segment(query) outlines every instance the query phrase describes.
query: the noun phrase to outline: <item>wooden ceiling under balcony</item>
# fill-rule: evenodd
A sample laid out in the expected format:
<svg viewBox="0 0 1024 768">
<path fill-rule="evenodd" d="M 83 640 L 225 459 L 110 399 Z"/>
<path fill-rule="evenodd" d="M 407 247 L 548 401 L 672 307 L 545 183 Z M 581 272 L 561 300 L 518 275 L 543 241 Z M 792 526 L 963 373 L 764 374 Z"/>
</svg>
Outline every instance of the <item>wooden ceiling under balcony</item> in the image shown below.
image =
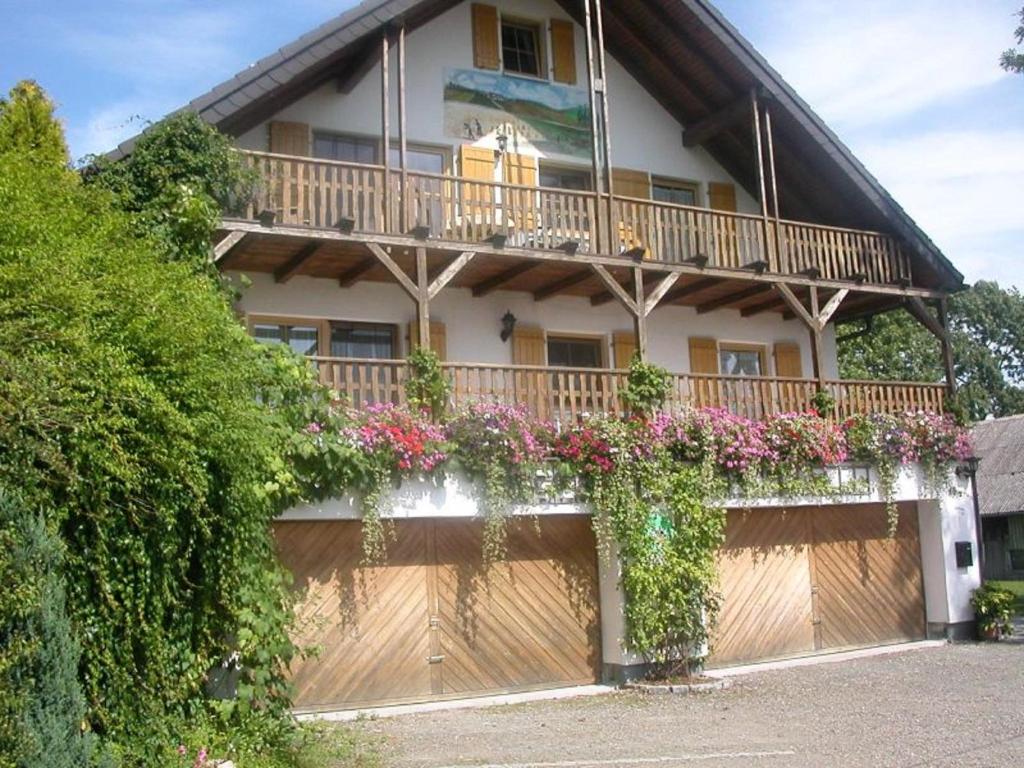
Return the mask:
<svg viewBox="0 0 1024 768">
<path fill-rule="evenodd" d="M 224 271 L 271 274 L 281 284 L 299 276 L 335 281 L 339 290 L 356 287 L 360 282 L 396 283 L 395 278 L 362 242 L 283 236 L 274 233 L 248 232 L 217 265 Z M 445 289 L 468 289 L 475 298 L 500 290 L 530 293 L 536 301 L 556 300 L 560 297 L 586 297 L 594 307 L 616 301 L 592 269 L 585 253 L 560 260 L 538 260 L 512 250 L 506 253 L 492 252 L 465 265 Z M 724 277 L 698 274 L 683 274 L 658 304 L 694 307 L 700 313 L 726 309 L 738 310 L 746 319 L 768 312 L 782 314 L 787 320 L 793 316 L 772 282 L 759 281 L 753 276 Z M 901 296 L 851 292 L 833 318 L 839 320 L 891 309 L 901 303 Z M 425 246 L 431 281 L 459 256 L 450 247 L 428 242 Z M 415 246 L 391 246 L 387 248 L 392 260 L 415 282 Z M 632 291 L 632 262 L 626 262 L 621 266 L 608 266 L 608 270 L 627 291 Z M 662 275 L 670 274 L 668 270 L 649 269 L 645 287 L 648 295 Z M 789 285 L 798 298 L 809 307 L 809 290 L 804 285 Z M 820 286 L 819 299 L 823 305 L 837 292 L 837 287 Z"/>
</svg>

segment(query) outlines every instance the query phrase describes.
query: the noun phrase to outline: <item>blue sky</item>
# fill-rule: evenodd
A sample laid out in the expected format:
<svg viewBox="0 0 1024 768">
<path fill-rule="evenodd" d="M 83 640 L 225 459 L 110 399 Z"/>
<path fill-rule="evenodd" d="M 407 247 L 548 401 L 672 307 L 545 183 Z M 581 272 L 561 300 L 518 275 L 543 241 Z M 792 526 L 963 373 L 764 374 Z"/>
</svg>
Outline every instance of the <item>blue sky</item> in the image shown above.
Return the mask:
<svg viewBox="0 0 1024 768">
<path fill-rule="evenodd" d="M 1024 287 L 1024 78 L 1003 73 L 998 66 L 998 54 L 1012 43 L 1013 17 L 1022 0 L 898 0 L 717 0 L 720 8 L 835 130 L 971 281 L 983 278 Z M 27 76 L 38 80 L 56 99 L 74 157 L 109 149 L 148 120 L 156 119 L 352 4 L 325 0 L 290 0 L 276 3 L 194 0 L 0 0 L 0 90 Z"/>
</svg>

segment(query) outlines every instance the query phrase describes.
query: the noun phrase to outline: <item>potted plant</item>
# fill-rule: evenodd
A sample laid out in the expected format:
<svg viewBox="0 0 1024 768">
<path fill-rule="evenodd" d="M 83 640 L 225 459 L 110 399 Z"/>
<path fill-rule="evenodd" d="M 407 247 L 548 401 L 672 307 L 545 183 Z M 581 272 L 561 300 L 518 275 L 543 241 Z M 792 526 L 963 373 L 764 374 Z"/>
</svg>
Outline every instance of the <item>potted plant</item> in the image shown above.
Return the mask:
<svg viewBox="0 0 1024 768">
<path fill-rule="evenodd" d="M 1011 621 L 1015 597 L 1011 591 L 991 584 L 987 584 L 975 590 L 971 602 L 976 614 L 979 635 L 981 639 L 992 640 L 999 640 L 1002 636 L 1011 634 L 1013 630 Z"/>
</svg>

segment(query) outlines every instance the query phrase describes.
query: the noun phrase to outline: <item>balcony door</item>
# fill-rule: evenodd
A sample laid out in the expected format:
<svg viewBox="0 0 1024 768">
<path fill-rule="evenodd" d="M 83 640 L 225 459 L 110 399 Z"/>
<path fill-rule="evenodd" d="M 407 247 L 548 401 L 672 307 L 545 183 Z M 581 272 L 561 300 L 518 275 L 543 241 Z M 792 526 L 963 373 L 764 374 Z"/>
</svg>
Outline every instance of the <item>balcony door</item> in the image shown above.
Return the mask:
<svg viewBox="0 0 1024 768">
<path fill-rule="evenodd" d="M 605 377 L 599 371 L 604 365 L 604 337 L 562 336 L 549 334 L 547 338 L 547 360 L 550 367 L 571 369 L 550 373 L 553 409 L 560 421 L 572 421 L 584 413 L 595 413 L 607 411 Z M 585 369 L 593 369 L 595 373 L 590 373 Z"/>
</svg>

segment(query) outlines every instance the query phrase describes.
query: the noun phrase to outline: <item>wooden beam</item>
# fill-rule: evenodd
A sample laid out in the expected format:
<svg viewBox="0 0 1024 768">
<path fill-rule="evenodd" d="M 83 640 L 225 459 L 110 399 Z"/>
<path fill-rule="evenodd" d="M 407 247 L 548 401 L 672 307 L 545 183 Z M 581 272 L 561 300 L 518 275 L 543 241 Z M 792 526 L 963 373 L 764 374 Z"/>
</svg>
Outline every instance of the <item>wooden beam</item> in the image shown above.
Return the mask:
<svg viewBox="0 0 1024 768">
<path fill-rule="evenodd" d="M 556 280 L 540 288 L 533 293 L 533 297 L 535 301 L 541 301 L 546 299 L 559 293 L 565 289 L 578 284 L 590 278 L 592 275 L 591 269 L 583 269 Z"/>
<path fill-rule="evenodd" d="M 472 293 L 474 297 L 478 297 L 483 296 L 497 289 L 501 286 L 519 276 L 540 266 L 540 262 L 522 262 L 511 267 L 496 275 L 481 281 L 472 287 Z"/>
<path fill-rule="evenodd" d="M 832 296 L 821 311 L 817 317 L 819 326 L 823 331 L 843 301 L 849 293 L 849 289 L 841 289 Z"/>
<path fill-rule="evenodd" d="M 715 137 L 728 128 L 741 122 L 751 114 L 751 98 L 746 94 L 725 107 L 686 127 L 683 134 L 683 146 L 689 148 L 700 146 Z"/>
<path fill-rule="evenodd" d="M 718 284 L 722 281 L 717 278 L 703 278 L 695 281 L 693 283 L 675 288 L 667 293 L 663 298 L 661 304 L 667 304 L 701 292 Z"/>
<path fill-rule="evenodd" d="M 645 316 L 649 315 L 667 293 L 676 283 L 683 274 L 678 271 L 673 271 L 659 282 L 643 302 L 644 312 Z"/>
<path fill-rule="evenodd" d="M 274 271 L 274 278 L 277 283 L 285 283 L 298 273 L 301 269 L 319 250 L 322 244 L 317 241 L 312 241 L 302 248 L 286 262 Z"/>
<path fill-rule="evenodd" d="M 476 255 L 476 251 L 467 251 L 462 253 L 454 260 L 430 283 L 428 291 L 428 298 L 433 299 Z"/>
<path fill-rule="evenodd" d="M 591 268 L 598 276 L 611 292 L 629 312 L 635 315 L 640 314 L 638 306 L 625 290 L 602 264 L 591 263 Z"/>
<path fill-rule="evenodd" d="M 696 308 L 697 314 L 703 314 L 719 308 L 725 308 L 736 303 L 772 290 L 771 286 L 755 285 L 743 290 L 716 298 L 700 304 Z"/>
<path fill-rule="evenodd" d="M 241 231 L 235 230 L 229 232 L 225 237 L 214 246 L 212 254 L 214 263 L 220 265 L 226 258 L 244 238 L 247 233 Z"/>
<path fill-rule="evenodd" d="M 418 336 L 419 347 L 425 350 L 431 349 L 430 338 L 429 289 L 426 249 L 419 246 L 416 250 L 417 302 Z"/>
<path fill-rule="evenodd" d="M 638 310 L 634 316 L 634 326 L 636 341 L 636 349 L 640 360 L 645 362 L 648 358 L 647 315 L 645 304 L 645 293 L 643 271 L 639 267 L 633 269 L 633 286 L 634 292 L 633 301 Z"/>
<path fill-rule="evenodd" d="M 788 285 L 782 283 L 778 283 L 774 286 L 795 316 L 800 318 L 810 329 L 817 329 L 817 324 L 816 319 L 810 314 L 793 292 Z M 812 287 L 812 297 L 816 290 Z"/>
<path fill-rule="evenodd" d="M 415 300 L 419 301 L 419 295 L 417 286 L 395 262 L 385 250 L 379 245 L 371 242 L 372 243 L 367 243 L 367 247 L 380 262 L 389 270 L 399 283 L 399 285 Z"/>
<path fill-rule="evenodd" d="M 819 300 L 817 287 L 812 287 L 809 292 L 810 304 L 810 315 L 815 321 L 809 325 L 809 332 L 811 340 L 812 363 L 814 375 L 818 382 L 818 390 L 825 390 L 825 380 L 823 363 L 824 359 L 823 336 L 821 327 L 817 320 L 819 316 Z"/>
<path fill-rule="evenodd" d="M 339 287 L 349 287 L 358 282 L 365 273 L 369 272 L 372 268 L 378 264 L 378 260 L 373 256 L 365 258 L 357 264 L 346 271 L 339 276 Z"/>
<path fill-rule="evenodd" d="M 745 307 L 740 310 L 742 317 L 750 317 L 765 311 L 769 311 L 786 305 L 784 301 L 781 297 L 776 296 L 763 302 Z"/>
<path fill-rule="evenodd" d="M 909 297 L 905 303 L 905 307 L 912 316 L 941 341 L 948 341 L 948 334 L 938 319 L 929 310 L 922 300 L 916 297 Z"/>
<path fill-rule="evenodd" d="M 957 383 L 955 371 L 955 362 L 948 327 L 948 307 L 946 299 L 941 299 L 938 305 L 938 319 L 940 324 L 946 332 L 946 337 L 941 341 L 942 353 L 946 376 L 947 384 L 947 388 L 951 396 L 955 396 L 957 388 Z"/>
</svg>

